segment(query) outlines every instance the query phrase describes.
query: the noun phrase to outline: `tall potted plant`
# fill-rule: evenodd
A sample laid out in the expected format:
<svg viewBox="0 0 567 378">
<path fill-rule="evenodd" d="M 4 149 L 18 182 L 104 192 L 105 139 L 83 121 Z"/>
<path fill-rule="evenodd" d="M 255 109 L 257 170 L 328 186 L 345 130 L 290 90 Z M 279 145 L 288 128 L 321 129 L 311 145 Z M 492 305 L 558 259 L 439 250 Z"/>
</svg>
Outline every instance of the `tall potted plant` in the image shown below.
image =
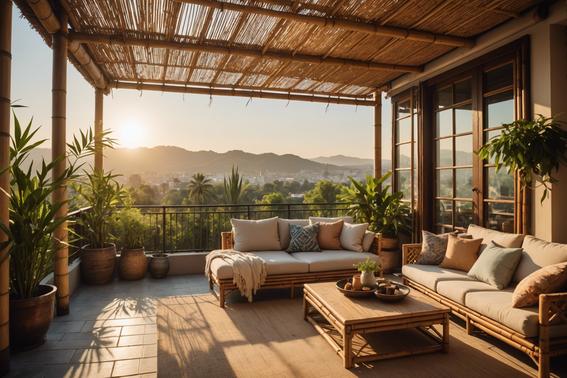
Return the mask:
<svg viewBox="0 0 567 378">
<path fill-rule="evenodd" d="M 402 192 L 392 192 L 389 185 L 384 184 L 391 176 L 391 172 L 389 172 L 378 179 L 367 175 L 365 182 L 350 177 L 351 185 L 344 188 L 338 198 L 343 201 L 352 203 L 347 212 L 358 220 L 369 224 L 369 230 L 382 234 L 381 241 L 384 255 L 382 255 L 384 271 L 389 272 L 397 267 L 399 258 L 398 247 L 398 235 L 411 233 L 411 213 L 409 205 L 402 201 L 403 196 Z M 385 254 L 392 251 L 389 256 Z"/>
<path fill-rule="evenodd" d="M 563 164 L 567 164 L 567 132 L 555 119 L 538 115 L 534 120 L 518 120 L 508 124 L 504 124 L 500 135 L 494 137 L 478 151 L 478 155 L 485 160 L 492 160 L 496 166 L 497 171 L 505 166 L 510 174 L 517 174 L 522 188 L 523 226 L 520 232 L 527 232 L 526 208 L 527 204 L 527 191 L 532 185 L 534 181 L 544 188 L 540 199 L 541 203 L 548 197 L 551 186 L 557 180 L 551 175 Z"/>
<path fill-rule="evenodd" d="M 118 210 L 113 221 L 113 228 L 117 237 L 117 243 L 121 250 L 120 256 L 119 273 L 120 278 L 124 280 L 138 280 L 144 278 L 146 273 L 148 264 L 144 249 L 144 241 L 147 228 L 140 210 L 129 207 Z"/>
<path fill-rule="evenodd" d="M 53 243 L 52 238 L 55 230 L 67 221 L 68 217 L 56 217 L 57 212 L 68 201 L 54 202 L 50 198 L 54 191 L 77 177 L 76 173 L 82 164 L 80 160 L 94 152 L 94 139 L 91 131 L 83 133 L 68 146 L 68 156 L 62 156 L 48 163 L 42 159 L 40 164 L 32 161 L 31 153 L 46 140 L 32 141 L 39 129 L 33 129 L 31 120 L 23 129 L 14 112 L 14 134 L 11 140 L 10 153 L 10 193 L 2 191 L 0 195 L 9 196 L 9 206 L 10 222 L 8 227 L 0 224 L 0 230 L 8 236 L 0 249 L 7 252 L 0 259 L 10 258 L 10 331 L 12 348 L 21 349 L 28 349 L 43 343 L 53 315 L 56 286 L 41 283 L 52 270 L 55 253 L 62 243 Z M 63 159 L 67 159 L 67 167 L 60 175 L 53 177 L 54 168 Z"/>
<path fill-rule="evenodd" d="M 94 285 L 106 284 L 112 281 L 115 268 L 116 256 L 116 249 L 111 231 L 111 219 L 116 207 L 122 203 L 125 193 L 122 187 L 116 180 L 117 175 L 110 173 L 106 173 L 101 170 L 94 170 L 85 173 L 85 180 L 76 186 L 77 198 L 89 208 L 77 221 L 81 227 L 86 244 L 81 251 L 81 260 L 80 269 L 83 282 Z"/>
</svg>

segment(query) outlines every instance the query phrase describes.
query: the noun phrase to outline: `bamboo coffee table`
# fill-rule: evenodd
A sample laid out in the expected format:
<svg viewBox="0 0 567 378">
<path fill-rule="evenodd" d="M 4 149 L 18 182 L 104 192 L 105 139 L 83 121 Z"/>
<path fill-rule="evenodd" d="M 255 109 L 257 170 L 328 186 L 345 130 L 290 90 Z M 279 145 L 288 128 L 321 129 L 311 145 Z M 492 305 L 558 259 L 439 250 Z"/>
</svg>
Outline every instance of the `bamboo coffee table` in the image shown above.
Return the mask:
<svg viewBox="0 0 567 378">
<path fill-rule="evenodd" d="M 449 342 L 449 317 L 450 309 L 429 299 L 420 293 L 413 291 L 402 302 L 394 303 L 381 302 L 376 297 L 364 298 L 348 298 L 337 290 L 334 282 L 304 284 L 304 316 L 344 360 L 344 368 L 351 368 L 355 363 L 442 351 L 448 352 Z"/>
</svg>

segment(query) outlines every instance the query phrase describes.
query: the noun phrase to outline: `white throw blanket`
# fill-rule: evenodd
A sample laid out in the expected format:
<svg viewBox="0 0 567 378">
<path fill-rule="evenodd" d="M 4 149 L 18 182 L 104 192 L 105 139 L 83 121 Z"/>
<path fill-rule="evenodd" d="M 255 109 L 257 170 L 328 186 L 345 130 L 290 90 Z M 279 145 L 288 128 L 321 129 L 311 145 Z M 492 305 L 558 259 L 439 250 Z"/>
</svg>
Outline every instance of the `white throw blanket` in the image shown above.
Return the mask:
<svg viewBox="0 0 567 378">
<path fill-rule="evenodd" d="M 229 264 L 233 270 L 233 281 L 242 295 L 252 302 L 253 296 L 265 281 L 267 274 L 266 262 L 258 256 L 233 250 L 216 250 L 209 253 L 206 257 L 205 273 L 209 278 L 211 271 L 211 264 L 214 259 L 221 259 Z"/>
</svg>

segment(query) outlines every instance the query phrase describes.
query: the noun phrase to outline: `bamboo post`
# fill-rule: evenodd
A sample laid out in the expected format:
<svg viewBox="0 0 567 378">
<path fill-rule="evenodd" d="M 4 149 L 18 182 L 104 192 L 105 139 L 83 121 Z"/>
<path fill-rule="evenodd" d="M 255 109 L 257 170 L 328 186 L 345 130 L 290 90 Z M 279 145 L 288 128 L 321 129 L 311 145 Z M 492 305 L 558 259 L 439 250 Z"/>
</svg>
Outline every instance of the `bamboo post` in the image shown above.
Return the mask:
<svg viewBox="0 0 567 378">
<path fill-rule="evenodd" d="M 103 171 L 103 148 L 102 144 L 103 126 L 103 116 L 104 94 L 102 89 L 96 87 L 95 92 L 95 124 L 94 128 L 95 140 L 95 147 L 94 166 L 95 170 Z"/>
<path fill-rule="evenodd" d="M 66 108 L 67 74 L 68 43 L 66 38 L 67 28 L 67 21 L 66 16 L 61 16 L 61 29 L 52 36 L 53 45 L 52 90 L 52 156 L 54 160 L 66 155 Z M 56 250 L 54 266 L 54 280 L 57 287 L 57 315 L 65 315 L 69 313 L 68 253 L 68 248 L 67 244 L 68 238 L 67 225 L 65 221 L 53 234 L 53 245 Z M 66 184 L 54 191 L 52 198 L 53 202 L 65 202 L 67 198 Z M 57 163 L 53 171 L 53 177 L 60 177 L 66 168 L 66 157 Z M 57 212 L 57 218 L 66 217 L 69 208 L 66 203 Z"/>
<path fill-rule="evenodd" d="M 381 171 L 381 144 L 382 140 L 381 136 L 382 132 L 381 111 L 381 92 L 377 91 L 375 94 L 374 119 L 374 175 L 376 179 L 382 176 Z"/>
<path fill-rule="evenodd" d="M 11 52 L 12 10 L 12 0 L 0 0 L 0 172 L 4 172 L 0 177 L 0 188 L 9 193 L 10 183 L 9 172 L 4 170 L 9 166 L 10 126 Z M 0 377 L 9 371 L 9 262 L 7 258 L 2 261 L 3 256 L 9 251 L 4 250 L 0 252 L 0 299 Z M 0 193 L 0 220 L 4 225 L 8 225 L 9 219 L 9 198 L 5 195 Z M 0 240 L 5 240 L 5 235 L 0 232 Z"/>
</svg>

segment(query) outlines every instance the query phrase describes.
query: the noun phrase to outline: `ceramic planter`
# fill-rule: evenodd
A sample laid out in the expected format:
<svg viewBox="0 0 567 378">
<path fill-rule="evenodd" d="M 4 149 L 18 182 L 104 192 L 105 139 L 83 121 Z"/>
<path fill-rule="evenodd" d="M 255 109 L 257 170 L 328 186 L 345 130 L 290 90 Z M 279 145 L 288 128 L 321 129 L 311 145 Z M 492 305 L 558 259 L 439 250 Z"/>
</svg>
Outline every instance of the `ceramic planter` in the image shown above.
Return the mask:
<svg viewBox="0 0 567 378">
<path fill-rule="evenodd" d="M 150 269 L 150 273 L 153 278 L 162 278 L 166 277 L 169 271 L 169 259 L 167 254 L 153 254 L 149 265 Z"/>
<path fill-rule="evenodd" d="M 54 315 L 54 310 L 55 294 L 57 290 L 56 286 L 46 284 L 38 286 L 38 295 L 32 298 L 18 299 L 10 298 L 10 341 L 11 347 L 15 350 L 27 350 L 39 346 L 45 342 L 45 337 L 49 328 Z"/>
<path fill-rule="evenodd" d="M 110 244 L 104 248 L 92 249 L 87 246 L 83 247 L 81 254 L 81 262 L 80 266 L 81 276 L 84 283 L 94 285 L 98 285 L 110 283 L 112 281 L 115 268 L 116 256 L 116 248 L 114 244 Z"/>
<path fill-rule="evenodd" d="M 145 277 L 148 266 L 148 262 L 143 247 L 138 249 L 126 249 L 122 250 L 120 257 L 119 271 L 119 275 L 122 280 L 139 280 Z"/>
<path fill-rule="evenodd" d="M 376 278 L 373 271 L 363 271 L 360 276 L 361 278 L 361 282 L 362 286 L 370 287 L 372 288 L 376 286 Z"/>
</svg>

